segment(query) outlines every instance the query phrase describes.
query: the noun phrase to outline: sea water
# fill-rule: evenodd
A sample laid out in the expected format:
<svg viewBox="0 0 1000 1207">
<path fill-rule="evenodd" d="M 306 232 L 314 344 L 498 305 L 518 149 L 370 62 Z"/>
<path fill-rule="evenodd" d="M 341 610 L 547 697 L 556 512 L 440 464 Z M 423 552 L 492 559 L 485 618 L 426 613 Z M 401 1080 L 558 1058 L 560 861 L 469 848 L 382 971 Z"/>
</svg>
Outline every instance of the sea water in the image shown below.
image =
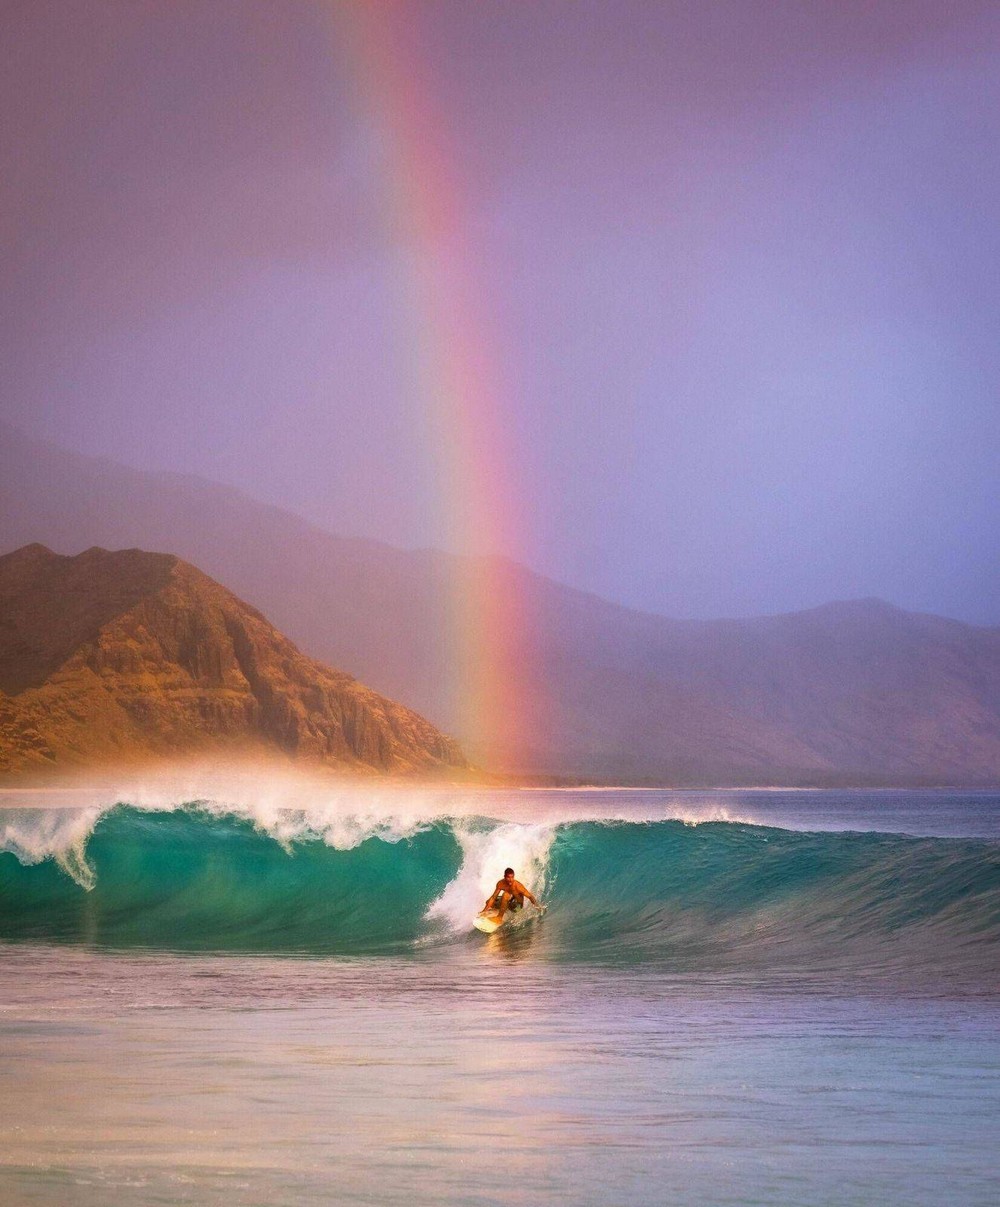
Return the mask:
<svg viewBox="0 0 1000 1207">
<path fill-rule="evenodd" d="M 288 1203 L 469 1204 L 994 1204 L 998 1199 L 1000 896 L 1000 794 L 944 792 L 740 792 L 326 790 L 248 781 L 199 793 L 134 788 L 81 794 L 3 794 L 0 839 L 0 1202 L 16 1204 Z M 529 907 L 490 938 L 471 929 L 471 919 L 508 864 L 549 908 L 541 918 Z"/>
</svg>

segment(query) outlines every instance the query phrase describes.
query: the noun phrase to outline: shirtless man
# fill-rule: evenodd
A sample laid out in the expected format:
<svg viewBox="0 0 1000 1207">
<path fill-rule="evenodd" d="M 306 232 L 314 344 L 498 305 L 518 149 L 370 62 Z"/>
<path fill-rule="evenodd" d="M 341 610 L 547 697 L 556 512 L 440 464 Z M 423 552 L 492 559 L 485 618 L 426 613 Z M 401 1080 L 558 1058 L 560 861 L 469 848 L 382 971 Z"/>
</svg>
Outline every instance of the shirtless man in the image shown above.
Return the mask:
<svg viewBox="0 0 1000 1207">
<path fill-rule="evenodd" d="M 525 897 L 540 910 L 544 908 L 527 888 L 515 879 L 513 868 L 506 868 L 503 879 L 498 881 L 495 890 L 484 906 L 483 914 L 495 907 L 497 911 L 497 925 L 503 921 L 505 912 L 509 909 L 513 912 L 522 909 Z"/>
</svg>

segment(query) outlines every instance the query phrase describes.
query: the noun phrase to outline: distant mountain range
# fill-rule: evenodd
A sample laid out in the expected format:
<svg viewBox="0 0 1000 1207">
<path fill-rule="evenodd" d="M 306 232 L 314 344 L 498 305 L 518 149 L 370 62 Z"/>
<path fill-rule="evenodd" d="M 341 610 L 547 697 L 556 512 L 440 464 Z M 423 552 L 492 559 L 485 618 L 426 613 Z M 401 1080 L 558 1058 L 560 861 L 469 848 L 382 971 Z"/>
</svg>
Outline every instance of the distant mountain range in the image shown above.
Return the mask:
<svg viewBox="0 0 1000 1207">
<path fill-rule="evenodd" d="M 69 764 L 127 763 L 165 756 L 252 752 L 284 756 L 341 770 L 399 773 L 446 772 L 466 763 L 456 744 L 415 713 L 376 694 L 352 678 L 305 657 L 259 613 L 192 566 L 173 556 L 132 550 L 114 552 L 93 548 L 74 557 L 58 556 L 38 543 L 0 557 L 0 771 L 36 771 Z"/>
<path fill-rule="evenodd" d="M 833 603 L 801 613 L 744 620 L 686 621 L 638 613 L 504 562 L 497 588 L 515 593 L 531 634 L 534 657 L 519 730 L 527 736 L 517 751 L 466 747 L 475 762 L 508 770 L 630 783 L 709 784 L 996 784 L 1000 779 L 1000 630 L 907 612 L 876 600 Z M 0 550 L 38 541 L 68 554 L 96 545 L 166 550 L 191 561 L 259 608 L 309 655 L 350 671 L 377 690 L 418 710 L 445 731 L 465 739 L 450 695 L 454 669 L 446 640 L 449 589 L 464 560 L 434 551 L 403 551 L 377 542 L 339 537 L 231 489 L 193 477 L 145 472 L 70 453 L 0 427 Z"/>
</svg>

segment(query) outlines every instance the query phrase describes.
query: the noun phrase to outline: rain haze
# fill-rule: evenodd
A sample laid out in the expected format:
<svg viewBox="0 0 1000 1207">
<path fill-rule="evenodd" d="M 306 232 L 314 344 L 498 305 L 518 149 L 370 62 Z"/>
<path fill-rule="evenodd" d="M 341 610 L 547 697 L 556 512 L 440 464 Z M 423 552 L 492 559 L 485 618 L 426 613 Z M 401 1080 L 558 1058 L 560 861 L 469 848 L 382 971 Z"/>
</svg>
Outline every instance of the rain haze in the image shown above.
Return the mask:
<svg viewBox="0 0 1000 1207">
<path fill-rule="evenodd" d="M 999 623 L 998 359 L 1000 124 L 1000 13 L 983 3 L 419 3 L 378 6 L 391 59 L 383 74 L 362 69 L 369 33 L 354 4 L 233 2 L 31 3 L 4 4 L 1 203 L 6 259 L 0 373 L 4 417 L 25 432 L 79 452 L 225 482 L 337 532 L 399 545 L 502 553 L 556 579 L 640 609 L 687 617 L 747 616 L 866 596 L 988 625 Z M 443 484 L 454 449 L 425 361 L 456 354 L 412 289 L 421 264 L 448 263 L 462 247 L 461 332 L 484 351 L 494 437 L 473 430 L 469 447 L 502 481 L 504 522 L 478 522 L 456 537 L 450 514 L 466 501 Z M 393 124 L 419 109 L 419 134 L 403 167 Z M 410 200 L 443 199 L 430 226 L 406 221 Z"/>
</svg>

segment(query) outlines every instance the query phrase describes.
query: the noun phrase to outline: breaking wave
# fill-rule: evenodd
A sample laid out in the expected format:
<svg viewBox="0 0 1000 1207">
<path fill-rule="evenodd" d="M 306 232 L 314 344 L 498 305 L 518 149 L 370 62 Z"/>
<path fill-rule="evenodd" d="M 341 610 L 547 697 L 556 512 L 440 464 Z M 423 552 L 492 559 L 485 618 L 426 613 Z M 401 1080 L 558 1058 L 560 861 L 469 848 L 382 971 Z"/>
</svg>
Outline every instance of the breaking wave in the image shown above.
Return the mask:
<svg viewBox="0 0 1000 1207">
<path fill-rule="evenodd" d="M 0 940 L 87 944 L 104 947 L 329 955 L 460 953 L 498 942 L 543 960 L 628 962 L 681 970 L 794 970 L 869 980 L 891 972 L 995 980 L 1000 969 L 1000 845 L 981 840 L 848 832 L 809 833 L 734 821 L 624 820 L 499 821 L 478 816 L 365 814 L 283 808 L 257 813 L 204 802 L 175 806 L 8 810 L 0 815 Z M 549 905 L 541 923 L 529 907 L 490 941 L 471 929 L 471 919 L 507 865 Z"/>
</svg>

